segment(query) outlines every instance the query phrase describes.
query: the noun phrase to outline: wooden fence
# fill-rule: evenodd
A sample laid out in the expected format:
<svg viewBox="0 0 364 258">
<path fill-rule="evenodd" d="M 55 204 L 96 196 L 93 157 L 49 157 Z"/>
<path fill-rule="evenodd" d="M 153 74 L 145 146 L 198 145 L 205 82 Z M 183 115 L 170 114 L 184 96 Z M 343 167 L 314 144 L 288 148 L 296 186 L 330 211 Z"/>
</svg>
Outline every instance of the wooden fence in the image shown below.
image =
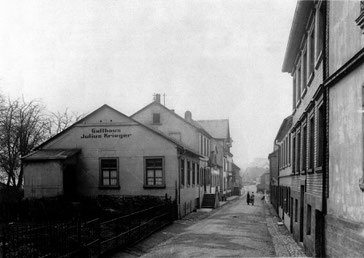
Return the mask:
<svg viewBox="0 0 364 258">
<path fill-rule="evenodd" d="M 74 221 L 62 223 L 8 223 L 3 226 L 1 244 L 2 253 L 3 257 L 98 257 L 118 249 L 120 250 L 134 244 L 158 230 L 173 222 L 175 211 L 175 206 L 169 199 L 162 204 L 130 214 L 104 221 L 98 218 L 87 222 Z"/>
</svg>

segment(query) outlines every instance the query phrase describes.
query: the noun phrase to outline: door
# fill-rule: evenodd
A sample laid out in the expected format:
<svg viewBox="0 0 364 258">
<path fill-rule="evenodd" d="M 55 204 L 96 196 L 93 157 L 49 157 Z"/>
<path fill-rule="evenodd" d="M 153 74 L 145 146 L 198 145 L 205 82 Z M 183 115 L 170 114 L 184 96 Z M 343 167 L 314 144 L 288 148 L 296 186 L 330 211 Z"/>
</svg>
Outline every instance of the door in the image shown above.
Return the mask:
<svg viewBox="0 0 364 258">
<path fill-rule="evenodd" d="M 303 242 L 303 228 L 304 216 L 303 218 L 304 214 L 304 187 L 305 186 L 301 185 L 300 198 L 300 226 L 299 224 L 300 230 L 300 242 Z"/>
</svg>

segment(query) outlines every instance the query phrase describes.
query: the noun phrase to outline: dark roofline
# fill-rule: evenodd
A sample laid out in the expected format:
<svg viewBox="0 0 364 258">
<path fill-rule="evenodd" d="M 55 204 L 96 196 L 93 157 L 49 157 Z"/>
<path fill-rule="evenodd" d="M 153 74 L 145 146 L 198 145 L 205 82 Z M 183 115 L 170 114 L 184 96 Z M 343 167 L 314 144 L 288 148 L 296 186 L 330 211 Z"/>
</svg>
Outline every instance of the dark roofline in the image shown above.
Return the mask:
<svg viewBox="0 0 364 258">
<path fill-rule="evenodd" d="M 311 9 L 313 4 L 313 0 L 298 0 L 297 3 L 290 31 L 287 45 L 285 53 L 284 61 L 282 67 L 282 72 L 286 72 L 291 73 L 293 69 L 294 64 L 296 57 L 301 45 L 302 37 L 306 29 L 306 21 L 308 20 Z"/>
<path fill-rule="evenodd" d="M 154 104 L 157 104 L 163 108 L 167 111 L 172 114 L 178 118 L 196 129 L 201 132 L 202 132 L 208 136 L 212 138 L 214 138 L 201 126 L 203 128 L 200 128 L 196 126 L 192 123 L 190 123 L 190 122 L 179 115 L 166 107 L 157 101 L 154 101 L 152 102 L 136 112 L 132 115 L 129 117 L 132 117 L 141 112 L 147 109 Z M 197 122 L 196 120 L 193 121 Z"/>
<path fill-rule="evenodd" d="M 182 148 L 182 149 L 187 151 L 199 157 L 203 157 L 201 155 L 195 152 L 187 147 L 183 144 L 172 138 L 143 124 L 115 109 L 106 104 L 104 104 L 104 105 L 97 109 L 78 121 L 73 124 L 61 132 L 55 135 L 38 146 L 34 148 L 34 150 L 38 150 L 42 148 L 45 145 L 67 132 L 77 124 L 79 124 L 100 110 L 104 108 L 108 108 L 116 112 L 121 115 L 126 117 L 141 126 L 149 130 L 171 142 Z"/>
<path fill-rule="evenodd" d="M 282 130 L 285 129 L 285 125 L 290 122 L 292 126 L 292 115 L 291 115 L 287 117 L 282 121 L 282 122 L 280 127 L 275 138 L 275 143 L 277 139 L 278 140 L 279 140 L 278 138 Z M 291 127 L 291 125 L 286 131 L 284 134 L 284 135 L 288 132 Z"/>
<path fill-rule="evenodd" d="M 227 121 L 228 125 L 228 130 L 227 135 L 228 133 L 227 138 L 229 142 L 230 142 L 230 139 L 232 143 L 232 138 L 230 136 L 230 132 L 229 119 L 211 119 L 209 120 L 197 120 L 197 122 L 210 122 L 223 121 Z M 211 137 L 217 140 L 225 140 L 226 138 L 217 138 Z"/>
</svg>

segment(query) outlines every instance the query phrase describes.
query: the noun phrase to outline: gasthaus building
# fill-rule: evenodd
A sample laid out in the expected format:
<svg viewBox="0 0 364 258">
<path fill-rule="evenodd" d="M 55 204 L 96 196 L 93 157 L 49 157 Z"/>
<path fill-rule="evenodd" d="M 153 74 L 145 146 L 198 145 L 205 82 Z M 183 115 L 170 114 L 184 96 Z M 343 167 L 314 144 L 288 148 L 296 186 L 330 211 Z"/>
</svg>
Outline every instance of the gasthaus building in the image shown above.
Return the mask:
<svg viewBox="0 0 364 258">
<path fill-rule="evenodd" d="M 181 203 L 193 202 L 199 197 L 192 195 L 195 193 L 194 189 L 184 189 L 192 192 L 181 196 L 179 186 L 179 164 L 181 159 L 188 160 L 193 164 L 198 164 L 201 156 L 183 145 L 179 141 L 138 122 L 107 105 L 104 105 L 92 113 L 42 144 L 31 153 L 23 158 L 24 174 L 24 192 L 25 198 L 55 197 L 63 195 L 72 199 L 79 196 L 116 195 L 140 195 L 163 196 L 167 195 L 177 202 L 179 208 Z"/>
</svg>

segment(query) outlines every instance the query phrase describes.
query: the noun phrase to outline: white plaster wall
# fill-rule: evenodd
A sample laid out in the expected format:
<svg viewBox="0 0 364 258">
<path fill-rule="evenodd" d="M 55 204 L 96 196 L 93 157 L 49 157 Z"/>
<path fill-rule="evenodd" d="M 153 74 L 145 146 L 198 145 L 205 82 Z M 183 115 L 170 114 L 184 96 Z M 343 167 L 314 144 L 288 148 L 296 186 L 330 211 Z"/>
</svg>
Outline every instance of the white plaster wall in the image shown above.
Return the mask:
<svg viewBox="0 0 364 258">
<path fill-rule="evenodd" d="M 142 123 L 152 127 L 161 131 L 168 135 L 170 133 L 174 133 L 178 132 L 181 133 L 181 142 L 182 142 L 194 150 L 198 153 L 199 151 L 199 134 L 198 130 L 191 125 L 188 124 L 184 121 L 172 114 L 163 107 L 158 104 L 153 104 L 148 108 L 134 115 L 132 118 Z M 161 125 L 153 125 L 152 122 L 153 113 L 160 113 Z"/>
<path fill-rule="evenodd" d="M 129 119 L 110 109 L 104 109 L 84 121 L 82 125 L 77 125 L 59 138 L 55 139 L 44 147 L 52 149 L 59 148 L 80 148 L 82 150 L 79 156 L 81 171 L 78 171 L 78 190 L 81 194 L 88 195 L 106 194 L 135 195 L 140 194 L 161 196 L 166 193 L 174 198 L 175 196 L 175 186 L 177 182 L 178 170 L 178 162 L 176 145 Z M 166 189 L 144 189 L 144 158 L 149 156 L 159 156 L 164 157 L 165 171 L 165 177 Z M 110 189 L 108 190 L 99 188 L 99 157 L 119 157 L 119 175 L 120 189 Z M 121 134 L 130 135 L 129 137 L 119 138 L 80 138 L 84 135 L 89 135 L 93 129 L 103 129 L 119 129 Z"/>
<path fill-rule="evenodd" d="M 362 65 L 332 87 L 330 88 L 329 95 L 329 148 L 330 152 L 329 161 L 329 188 L 328 213 L 337 216 L 355 221 L 364 222 L 364 194 L 358 187 L 359 180 L 363 175 L 363 153 L 362 106 L 362 86 L 364 82 L 364 65 Z"/>
<path fill-rule="evenodd" d="M 330 53 L 329 62 L 329 69 L 331 75 L 333 73 L 348 61 L 356 53 L 364 46 L 364 39 L 360 28 L 355 21 L 360 15 L 360 1 L 329 1 L 329 21 L 330 29 L 329 33 L 330 37 L 329 42 Z"/>
</svg>

